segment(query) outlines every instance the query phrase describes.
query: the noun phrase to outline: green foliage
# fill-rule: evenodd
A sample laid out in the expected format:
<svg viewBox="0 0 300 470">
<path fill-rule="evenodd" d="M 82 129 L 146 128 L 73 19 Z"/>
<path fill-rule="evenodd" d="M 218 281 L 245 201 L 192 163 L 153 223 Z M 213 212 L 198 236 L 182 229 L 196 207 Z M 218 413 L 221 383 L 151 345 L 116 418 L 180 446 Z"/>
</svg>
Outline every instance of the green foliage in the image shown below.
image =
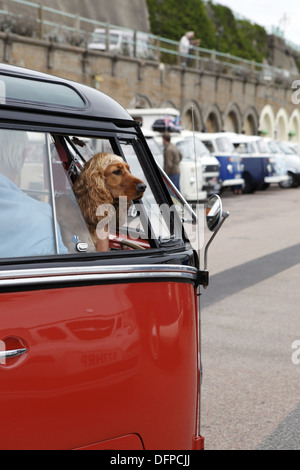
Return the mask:
<svg viewBox="0 0 300 470">
<path fill-rule="evenodd" d="M 195 33 L 195 37 L 201 39 L 201 47 L 212 48 L 216 48 L 216 42 L 215 27 L 213 23 L 209 18 L 207 14 L 206 8 L 202 0 L 184 0 L 182 3 L 177 0 L 147 0 L 150 21 L 152 33 L 159 36 L 168 38 L 177 41 L 188 31 L 193 30 Z"/>
<path fill-rule="evenodd" d="M 262 62 L 263 58 L 268 55 L 267 38 L 267 33 L 263 27 L 245 20 L 237 20 L 229 8 L 219 4 L 213 4 L 210 0 L 207 5 L 209 15 L 214 23 L 219 35 L 219 50 L 222 52 L 229 53 L 233 55 L 258 62 Z"/>
<path fill-rule="evenodd" d="M 206 3 L 202 0 L 184 0 L 182 3 L 177 0 L 147 0 L 151 29 L 153 34 L 163 37 L 178 41 L 185 32 L 191 30 L 195 31 L 195 37 L 201 39 L 200 47 L 211 49 L 216 49 L 222 52 L 258 62 L 262 62 L 263 58 L 268 56 L 267 34 L 264 28 L 256 24 L 243 20 L 237 20 L 230 9 L 219 4 L 215 4 L 210 0 Z"/>
</svg>

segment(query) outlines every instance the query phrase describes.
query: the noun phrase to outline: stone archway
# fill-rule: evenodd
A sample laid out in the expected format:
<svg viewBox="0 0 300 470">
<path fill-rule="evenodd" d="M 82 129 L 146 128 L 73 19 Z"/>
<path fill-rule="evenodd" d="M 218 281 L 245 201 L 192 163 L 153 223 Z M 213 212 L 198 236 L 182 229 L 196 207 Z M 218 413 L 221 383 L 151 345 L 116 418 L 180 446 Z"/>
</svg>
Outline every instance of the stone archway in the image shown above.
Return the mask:
<svg viewBox="0 0 300 470">
<path fill-rule="evenodd" d="M 257 135 L 258 131 L 258 116 L 256 111 L 255 108 L 251 107 L 249 108 L 248 108 L 244 114 L 243 119 L 243 133 L 246 135 Z"/>
<path fill-rule="evenodd" d="M 300 113 L 298 109 L 295 109 L 292 113 L 289 119 L 289 129 L 288 127 L 289 133 L 289 140 L 295 142 L 300 142 Z"/>
<path fill-rule="evenodd" d="M 181 123 L 184 129 L 187 130 L 193 130 L 193 121 L 194 119 L 194 123 L 195 131 L 202 131 L 203 129 L 203 120 L 201 111 L 197 103 L 195 102 L 187 102 L 184 106 L 181 113 Z M 193 111 L 192 109 L 193 106 Z"/>
<path fill-rule="evenodd" d="M 280 108 L 276 115 L 275 124 L 275 138 L 280 139 L 278 140 L 286 141 L 288 140 L 289 124 L 289 120 L 288 115 L 285 109 L 284 108 Z"/>
<path fill-rule="evenodd" d="M 273 138 L 275 137 L 275 119 L 273 110 L 272 106 L 268 105 L 266 105 L 262 110 L 260 115 L 259 122 L 259 133 L 268 137 Z"/>
<path fill-rule="evenodd" d="M 166 100 L 162 102 L 160 106 L 162 108 L 173 108 L 178 109 L 177 107 L 172 100 Z"/>
<path fill-rule="evenodd" d="M 129 108 L 139 108 L 143 109 L 148 108 L 152 108 L 152 104 L 150 99 L 145 95 L 141 94 L 136 94 L 131 101 L 128 107 Z"/>
<path fill-rule="evenodd" d="M 206 132 L 221 132 L 223 129 L 223 123 L 221 113 L 219 107 L 215 104 L 211 104 L 207 109 L 205 113 L 203 121 L 204 125 L 204 129 L 202 129 Z"/>
<path fill-rule="evenodd" d="M 242 127 L 242 118 L 241 113 L 239 107 L 236 103 L 230 103 L 227 107 L 224 114 L 224 130 L 228 132 L 230 132 L 241 133 Z"/>
</svg>

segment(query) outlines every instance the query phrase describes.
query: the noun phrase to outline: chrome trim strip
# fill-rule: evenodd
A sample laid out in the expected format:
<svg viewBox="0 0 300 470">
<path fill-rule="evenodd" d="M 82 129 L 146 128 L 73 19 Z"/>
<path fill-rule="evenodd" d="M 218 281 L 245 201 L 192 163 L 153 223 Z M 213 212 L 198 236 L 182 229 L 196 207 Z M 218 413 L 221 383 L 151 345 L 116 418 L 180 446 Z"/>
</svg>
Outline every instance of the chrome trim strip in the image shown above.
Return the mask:
<svg viewBox="0 0 300 470">
<path fill-rule="evenodd" d="M 46 138 L 46 146 L 48 167 L 50 183 L 51 204 L 53 215 L 53 228 L 55 244 L 56 253 L 59 254 L 58 230 L 57 223 L 56 212 L 56 208 L 54 192 L 54 184 L 52 167 L 51 156 L 51 151 L 49 137 L 48 133 L 47 132 L 45 136 Z"/>
<path fill-rule="evenodd" d="M 150 279 L 175 278 L 196 281 L 197 277 L 197 270 L 195 267 L 176 265 L 140 265 L 130 266 L 104 266 L 88 267 L 86 266 L 54 268 L 0 271 L 0 288 L 5 287 L 40 284 L 51 284 L 60 282 L 64 283 L 88 281 L 112 281 L 142 279 Z"/>
</svg>

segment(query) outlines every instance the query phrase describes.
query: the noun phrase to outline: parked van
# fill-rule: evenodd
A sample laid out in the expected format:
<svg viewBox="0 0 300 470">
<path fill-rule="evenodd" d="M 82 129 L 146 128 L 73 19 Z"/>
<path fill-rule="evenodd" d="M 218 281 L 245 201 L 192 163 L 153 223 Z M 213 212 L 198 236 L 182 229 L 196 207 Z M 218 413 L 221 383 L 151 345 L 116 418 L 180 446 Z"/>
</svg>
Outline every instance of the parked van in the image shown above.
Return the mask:
<svg viewBox="0 0 300 470">
<path fill-rule="evenodd" d="M 260 138 L 257 136 L 251 136 L 254 145 L 257 152 L 264 157 L 267 157 L 269 162 L 271 165 L 271 171 L 269 164 L 267 167 L 269 174 L 265 178 L 265 183 L 261 189 L 265 189 L 267 187 L 271 184 L 278 184 L 280 185 L 288 180 L 287 169 L 285 162 L 281 155 L 277 154 L 274 154 L 264 138 Z"/>
<path fill-rule="evenodd" d="M 293 150 L 295 154 L 300 156 L 300 144 L 299 142 L 295 142 L 289 141 L 284 143 Z"/>
<path fill-rule="evenodd" d="M 144 58 L 151 58 L 152 50 L 150 46 L 148 34 L 143 32 L 134 32 L 133 30 L 125 29 L 114 29 L 96 28 L 93 33 L 88 48 L 92 50 L 107 51 L 131 57 Z"/>
<path fill-rule="evenodd" d="M 280 158 L 284 160 L 287 173 L 287 180 L 280 182 L 280 186 L 284 188 L 298 187 L 300 183 L 300 158 L 298 154 L 294 151 L 288 143 L 280 141 L 276 141 L 270 140 L 268 144 L 273 153 Z"/>
<path fill-rule="evenodd" d="M 201 170 L 203 177 L 203 185 L 202 189 L 206 191 L 208 195 L 215 194 L 220 194 L 222 186 L 222 181 L 220 177 L 220 168 L 221 166 L 217 158 L 210 153 L 207 148 L 197 136 L 191 131 L 182 131 L 181 134 L 183 138 L 189 143 L 188 152 L 183 152 L 187 155 L 184 158 L 190 162 L 190 163 L 195 162 L 195 156 L 201 163 Z"/>
<path fill-rule="evenodd" d="M 242 189 L 244 185 L 244 180 L 242 176 L 243 168 L 241 158 L 236 152 L 229 138 L 223 133 L 205 133 L 195 132 L 196 136 L 202 141 L 211 153 L 211 154 L 217 158 L 220 164 L 220 177 L 223 189 L 229 188 L 233 190 Z"/>
<path fill-rule="evenodd" d="M 265 189 L 272 183 L 280 184 L 287 179 L 287 172 L 283 159 L 274 155 L 272 151 L 269 149 L 265 139 L 258 136 L 252 136 L 241 134 L 231 133 L 227 133 L 237 152 L 242 157 L 243 167 L 243 172 L 242 174 L 245 181 L 244 192 L 247 193 L 251 193 L 258 189 Z"/>
<path fill-rule="evenodd" d="M 174 108 L 167 107 L 165 108 L 135 108 L 127 109 L 127 111 L 133 119 L 137 120 L 140 124 L 143 131 L 147 130 L 159 132 L 168 131 L 174 132 L 175 131 L 180 132 L 181 128 L 180 121 L 180 111 Z"/>
<path fill-rule="evenodd" d="M 171 135 L 171 142 L 178 147 L 181 153 L 182 157 L 180 164 L 180 191 L 184 199 L 190 202 L 200 200 L 205 200 L 207 197 L 207 191 L 203 190 L 204 182 L 201 162 L 198 159 L 196 168 L 195 159 L 191 158 L 192 150 L 189 143 L 179 134 L 175 133 Z M 163 142 L 161 133 L 157 132 L 152 137 L 161 150 L 161 154 L 157 162 L 163 161 Z M 149 131 L 145 131 L 146 139 L 149 144 Z M 160 168 L 164 169 L 164 164 L 162 164 Z"/>
<path fill-rule="evenodd" d="M 157 140 L 157 133 L 153 131 L 144 128 L 143 133 L 146 139 L 148 145 L 154 157 L 156 162 L 159 166 L 159 167 L 163 169 L 164 165 L 164 160 L 162 142 Z"/>
<path fill-rule="evenodd" d="M 202 142 L 196 139 L 195 143 L 196 147 L 196 156 L 194 144 L 191 133 L 189 131 L 180 133 L 171 133 L 171 142 L 178 147 L 181 153 L 182 157 L 180 164 L 180 192 L 187 202 L 193 202 L 206 199 L 210 195 L 220 193 L 221 184 L 219 180 L 219 171 L 220 165 L 217 159 L 211 156 Z M 154 157 L 163 169 L 163 148 L 162 133 L 144 130 L 144 134 L 150 147 L 154 149 Z M 156 145 L 160 150 L 160 154 L 157 155 Z"/>
<path fill-rule="evenodd" d="M 1 449 L 125 449 L 132 450 L 155 449 L 203 449 L 203 440 L 200 428 L 200 389 L 201 351 L 199 291 L 209 283 L 207 270 L 200 269 L 200 248 L 192 245 L 191 233 L 203 228 L 203 222 L 182 199 L 181 195 L 164 180 L 139 126 L 119 104 L 99 91 L 64 79 L 8 65 L 1 64 L 0 188 L 0 305 Z M 206 206 L 211 230 L 218 230 L 225 218 L 220 201 L 215 195 Z"/>
</svg>

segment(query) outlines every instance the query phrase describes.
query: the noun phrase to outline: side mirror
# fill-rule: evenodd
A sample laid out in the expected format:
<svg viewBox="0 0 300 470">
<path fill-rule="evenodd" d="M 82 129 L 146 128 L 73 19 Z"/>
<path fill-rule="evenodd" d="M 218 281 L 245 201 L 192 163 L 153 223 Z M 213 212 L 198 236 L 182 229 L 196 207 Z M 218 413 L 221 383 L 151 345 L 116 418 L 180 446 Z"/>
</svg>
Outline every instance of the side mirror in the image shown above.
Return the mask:
<svg viewBox="0 0 300 470">
<path fill-rule="evenodd" d="M 209 199 L 207 203 L 206 210 L 206 220 L 208 228 L 210 231 L 214 232 L 219 228 L 222 221 L 222 203 L 221 199 L 218 195 L 214 195 L 209 198 Z"/>
<path fill-rule="evenodd" d="M 205 248 L 204 255 L 204 272 L 207 275 L 202 277 L 207 280 L 202 283 L 205 289 L 208 285 L 207 260 L 207 255 L 208 249 L 211 243 L 224 222 L 230 215 L 228 211 L 223 211 L 221 198 L 217 195 L 213 195 L 207 200 L 206 213 L 206 218 L 208 229 L 214 233 L 210 238 Z"/>
</svg>

